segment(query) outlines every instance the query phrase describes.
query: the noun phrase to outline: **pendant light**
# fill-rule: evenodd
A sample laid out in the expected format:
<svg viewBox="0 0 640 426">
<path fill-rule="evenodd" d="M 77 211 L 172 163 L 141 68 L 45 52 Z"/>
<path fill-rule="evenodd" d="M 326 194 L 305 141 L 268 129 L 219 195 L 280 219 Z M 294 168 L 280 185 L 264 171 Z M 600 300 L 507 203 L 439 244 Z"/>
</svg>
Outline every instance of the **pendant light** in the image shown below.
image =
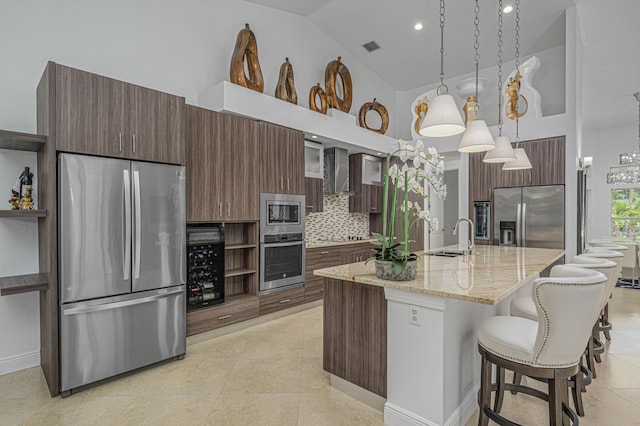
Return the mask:
<svg viewBox="0 0 640 426">
<path fill-rule="evenodd" d="M 531 169 L 532 166 L 524 149 L 519 147 L 519 118 L 517 113 L 516 115 L 516 135 L 515 139 L 516 147 L 514 153 L 516 157 L 516 161 L 506 162 L 501 170 L 518 170 Z M 515 7 L 516 14 L 515 19 L 516 24 L 515 29 L 515 53 L 516 75 L 519 75 L 519 4 L 520 0 L 516 0 Z M 517 106 L 520 97 L 518 93 L 518 99 L 516 102 L 516 111 L 518 111 Z"/>
<path fill-rule="evenodd" d="M 475 99 L 474 111 L 476 119 L 468 124 L 457 149 L 460 152 L 472 153 L 475 152 L 483 152 L 493 150 L 496 146 L 493 138 L 484 120 L 478 119 L 479 101 L 478 85 L 479 65 L 479 0 L 475 0 L 475 20 L 474 18 L 475 30 L 474 34 L 475 38 L 474 46 L 475 52 Z"/>
<path fill-rule="evenodd" d="M 499 0 L 498 11 L 498 82 L 497 86 L 498 90 L 498 135 L 495 139 L 496 148 L 487 152 L 483 159 L 483 162 L 490 163 L 503 163 L 515 161 L 516 157 L 510 141 L 507 136 L 502 136 L 502 128 L 503 124 L 502 113 L 502 80 L 503 74 L 502 67 L 503 63 L 502 58 L 502 47 L 503 43 L 502 38 L 503 10 L 502 0 Z"/>
<path fill-rule="evenodd" d="M 633 95 L 638 103 L 638 149 L 633 151 L 631 154 L 625 152 L 619 155 L 619 165 L 611 166 L 606 178 L 607 184 L 632 184 L 637 185 L 640 181 L 640 92 L 633 93 Z"/>
<path fill-rule="evenodd" d="M 432 100 L 419 132 L 422 136 L 437 137 L 443 137 L 456 135 L 465 131 L 465 126 L 463 120 L 452 96 L 448 94 L 448 89 L 444 82 L 444 35 L 445 13 L 445 0 L 440 0 L 440 19 L 441 41 L 440 54 L 441 58 L 440 83 L 437 89 L 437 96 Z"/>
</svg>

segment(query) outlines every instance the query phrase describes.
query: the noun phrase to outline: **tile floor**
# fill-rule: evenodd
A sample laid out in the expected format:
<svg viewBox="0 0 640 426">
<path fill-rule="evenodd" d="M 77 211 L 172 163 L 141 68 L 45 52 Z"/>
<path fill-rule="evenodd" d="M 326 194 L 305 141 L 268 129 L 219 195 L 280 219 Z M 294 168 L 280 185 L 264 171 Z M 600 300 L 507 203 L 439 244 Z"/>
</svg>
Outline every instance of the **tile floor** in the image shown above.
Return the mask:
<svg viewBox="0 0 640 426">
<path fill-rule="evenodd" d="M 148 425 L 383 425 L 383 414 L 330 387 L 327 374 L 322 370 L 322 306 L 225 336 L 189 346 L 186 358 L 182 361 L 172 362 L 64 398 L 49 398 L 40 367 L 0 376 L 0 425 Z M 613 337 L 598 369 L 599 376 L 584 395 L 587 416 L 580 419 L 583 426 L 640 425 L 640 290 L 616 289 L 610 315 L 614 324 Z M 506 394 L 503 415 L 527 425 L 545 425 L 547 415 L 545 403 L 527 396 Z M 468 425 L 477 424 L 477 413 L 469 420 Z"/>
</svg>

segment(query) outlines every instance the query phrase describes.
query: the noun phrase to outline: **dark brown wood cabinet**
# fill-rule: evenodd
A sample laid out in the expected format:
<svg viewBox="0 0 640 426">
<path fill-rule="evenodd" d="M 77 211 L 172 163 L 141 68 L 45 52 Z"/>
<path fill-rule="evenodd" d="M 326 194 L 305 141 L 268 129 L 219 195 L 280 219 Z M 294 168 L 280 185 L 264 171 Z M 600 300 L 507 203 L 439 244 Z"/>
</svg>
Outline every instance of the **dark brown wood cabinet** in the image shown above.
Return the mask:
<svg viewBox="0 0 640 426">
<path fill-rule="evenodd" d="M 57 64 L 52 64 L 56 69 L 55 97 L 57 140 L 57 149 L 62 151 L 174 164 L 184 164 L 184 98 L 127 83 Z"/>
<path fill-rule="evenodd" d="M 305 288 L 302 287 L 281 291 L 268 295 L 260 296 L 260 306 L 259 313 L 261 316 L 299 305 L 305 303 Z"/>
<path fill-rule="evenodd" d="M 279 193 L 305 195 L 304 166 L 304 136 L 302 132 L 265 122 L 260 122 L 260 150 L 261 154 L 260 165 L 260 192 L 269 193 Z"/>
<path fill-rule="evenodd" d="M 258 168 L 258 123 L 247 118 L 224 114 L 193 106 L 187 106 L 186 166 L 187 170 L 187 222 L 228 221 L 253 221 L 259 219 Z"/>
<path fill-rule="evenodd" d="M 323 212 L 323 208 L 324 204 L 323 199 L 323 179 L 305 177 L 305 207 L 306 213 L 312 213 Z"/>
<path fill-rule="evenodd" d="M 354 154 L 349 157 L 349 191 L 355 193 L 349 199 L 349 211 L 360 213 L 380 213 L 382 210 L 382 197 L 383 189 L 382 185 L 368 184 L 363 182 L 363 156 L 367 154 Z"/>
<path fill-rule="evenodd" d="M 493 193 L 495 188 L 527 186 L 560 185 L 565 184 L 565 136 L 547 138 L 525 141 L 521 141 L 519 146 L 524 149 L 532 165 L 532 169 L 507 171 L 502 170 L 503 163 L 492 164 L 483 162 L 484 153 L 473 153 L 469 155 L 469 217 L 473 217 L 473 201 L 492 201 L 491 214 L 493 218 Z M 476 240 L 477 244 L 488 244 L 488 241 Z"/>
</svg>

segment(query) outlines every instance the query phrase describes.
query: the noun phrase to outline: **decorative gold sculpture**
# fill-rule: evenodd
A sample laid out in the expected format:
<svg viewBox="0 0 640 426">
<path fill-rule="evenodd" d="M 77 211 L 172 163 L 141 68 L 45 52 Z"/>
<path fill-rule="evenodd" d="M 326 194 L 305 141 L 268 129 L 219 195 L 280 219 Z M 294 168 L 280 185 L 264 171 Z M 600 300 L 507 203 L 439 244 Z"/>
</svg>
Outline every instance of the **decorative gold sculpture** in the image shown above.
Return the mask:
<svg viewBox="0 0 640 426">
<path fill-rule="evenodd" d="M 465 125 L 468 126 L 470 122 L 475 121 L 478 117 L 478 113 L 476 109 L 477 105 L 478 105 L 475 96 L 468 96 L 465 104 L 463 108 L 465 116 Z"/>
<path fill-rule="evenodd" d="M 347 113 L 349 112 L 352 104 L 352 81 L 350 73 L 346 66 L 341 61 L 341 57 L 336 58 L 338 59 L 328 63 L 325 70 L 325 88 L 329 107 L 335 108 Z M 339 75 L 342 81 L 343 98 L 340 98 L 337 93 L 336 80 Z"/>
<path fill-rule="evenodd" d="M 318 82 L 317 85 L 311 88 L 309 95 L 309 108 L 314 111 L 319 112 L 323 114 L 326 114 L 328 110 L 328 105 L 327 96 L 325 92 Z M 318 97 L 320 100 L 320 107 L 318 107 L 316 101 Z"/>
<path fill-rule="evenodd" d="M 254 33 L 249 29 L 249 24 L 245 24 L 245 28 L 238 33 L 234 50 L 231 58 L 230 75 L 231 82 L 243 86 L 261 93 L 264 91 L 264 81 L 259 62 L 257 44 Z M 245 58 L 246 58 L 249 77 L 245 76 Z"/>
<path fill-rule="evenodd" d="M 522 76 L 518 70 L 515 76 L 509 79 L 509 82 L 505 90 L 509 98 L 509 99 L 505 108 L 505 113 L 508 118 L 514 120 L 525 115 L 528 109 L 528 102 L 524 96 L 520 94 L 521 83 L 520 81 Z"/>
<path fill-rule="evenodd" d="M 414 129 L 417 134 L 419 134 L 420 128 L 421 123 L 425 116 L 428 110 L 428 97 L 425 96 L 416 106 L 414 111 L 417 117 L 414 123 Z"/>
<path fill-rule="evenodd" d="M 367 129 L 381 134 L 385 133 L 388 127 L 389 123 L 389 117 L 387 109 L 374 98 L 372 102 L 367 102 L 362 105 L 359 111 L 358 118 L 360 126 Z M 380 115 L 381 119 L 381 125 L 379 129 L 370 128 L 366 123 L 366 118 L 367 112 L 372 110 L 376 111 Z"/>
<path fill-rule="evenodd" d="M 292 66 L 287 57 L 286 62 L 281 65 L 279 77 L 275 92 L 276 99 L 277 98 L 297 105 L 297 94 L 294 82 L 294 75 Z"/>
<path fill-rule="evenodd" d="M 20 200 L 18 205 L 20 210 L 32 210 L 34 209 L 34 205 L 32 197 L 32 188 L 28 186 L 25 190 L 25 193 Z"/>
</svg>

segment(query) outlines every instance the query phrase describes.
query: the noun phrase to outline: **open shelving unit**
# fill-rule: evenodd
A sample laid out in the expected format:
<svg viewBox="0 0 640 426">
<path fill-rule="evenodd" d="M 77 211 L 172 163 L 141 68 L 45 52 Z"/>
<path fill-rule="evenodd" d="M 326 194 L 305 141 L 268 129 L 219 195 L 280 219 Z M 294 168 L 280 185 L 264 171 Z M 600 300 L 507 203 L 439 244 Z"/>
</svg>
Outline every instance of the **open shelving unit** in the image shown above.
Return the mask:
<svg viewBox="0 0 640 426">
<path fill-rule="evenodd" d="M 237 295 L 257 295 L 258 287 L 258 254 L 257 250 L 258 246 L 258 226 L 257 222 L 243 222 L 239 223 L 225 223 L 225 294 L 227 297 Z"/>
<path fill-rule="evenodd" d="M 0 296 L 12 295 L 30 292 L 45 291 L 48 289 L 48 274 L 41 272 L 29 274 L 4 277 L 0 277 Z M 45 146 L 47 140 L 47 136 L 3 130 L 0 130 L 0 149 L 4 149 L 35 152 L 41 152 Z M 40 210 L 0 210 L 0 218 L 45 218 L 47 215 L 47 209 Z"/>
</svg>

